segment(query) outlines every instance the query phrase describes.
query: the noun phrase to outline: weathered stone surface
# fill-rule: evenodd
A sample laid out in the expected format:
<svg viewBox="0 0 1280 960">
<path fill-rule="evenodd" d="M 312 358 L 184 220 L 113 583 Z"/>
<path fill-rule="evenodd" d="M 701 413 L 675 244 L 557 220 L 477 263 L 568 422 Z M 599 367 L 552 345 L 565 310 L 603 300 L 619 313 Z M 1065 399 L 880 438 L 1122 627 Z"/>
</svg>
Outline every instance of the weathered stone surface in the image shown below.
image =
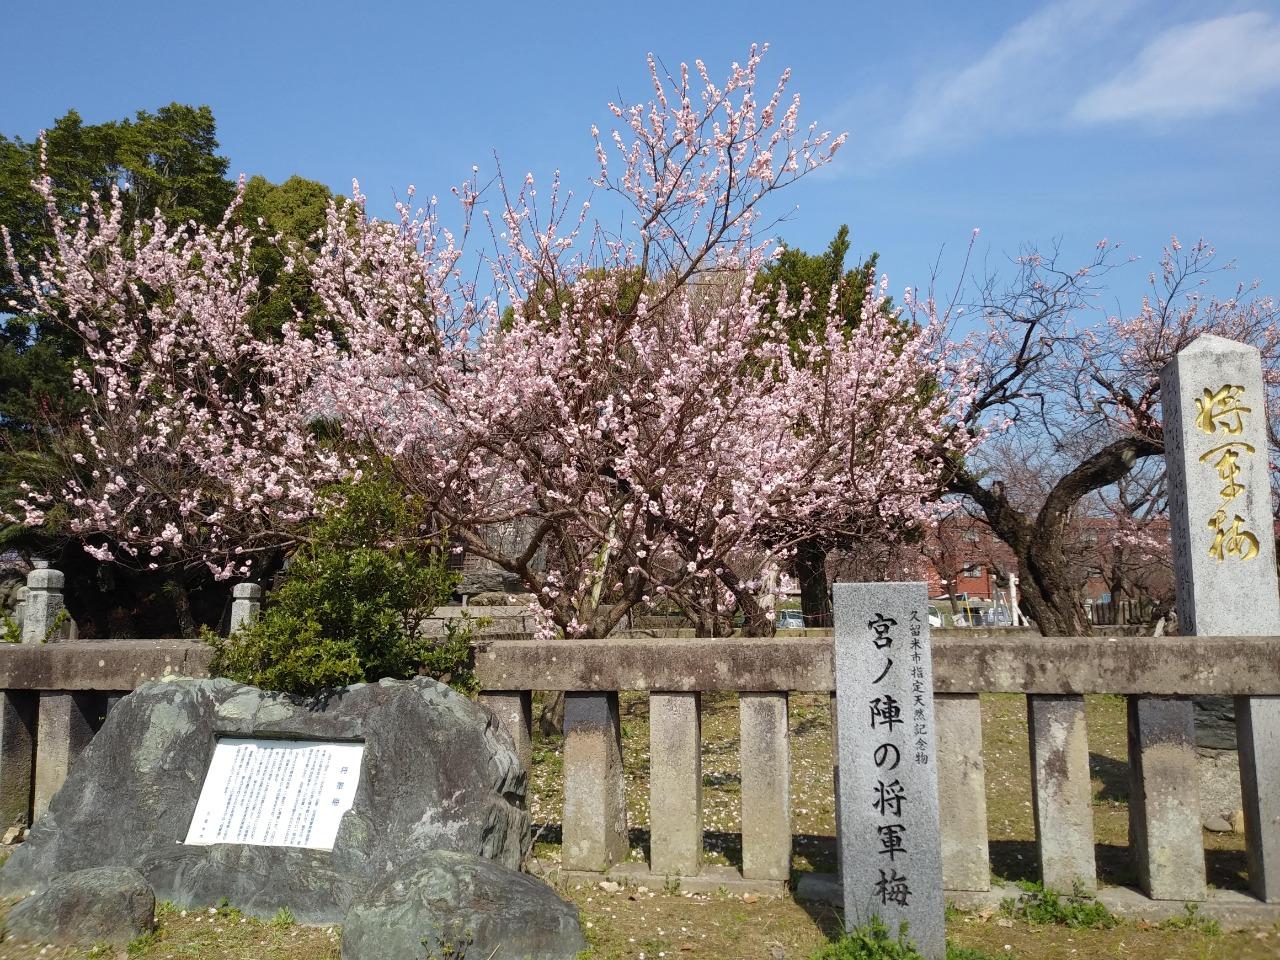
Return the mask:
<svg viewBox="0 0 1280 960">
<path fill-rule="evenodd" d="M 1028 729 L 1032 771 L 1033 809 L 1042 880 L 1045 886 L 1060 892 L 1070 893 L 1077 884 L 1089 891 L 1097 890 L 1091 786 L 1087 732 L 1083 696 L 1029 696 L 1028 700 Z"/>
<path fill-rule="evenodd" d="M 516 593 L 482 592 L 469 597 L 466 609 L 473 607 L 523 607 L 527 609 L 534 601 L 532 595 L 527 593 Z"/>
<path fill-rule="evenodd" d="M 937 693 L 1009 692 L 1035 694 L 1092 693 L 1186 695 L 1207 693 L 1268 694 L 1280 691 L 1280 631 L 1266 637 L 1134 637 L 1107 635 L 1068 638 L 1028 636 L 1024 630 L 986 636 L 978 630 L 952 631 L 934 639 L 934 680 Z M 832 638 L 810 635 L 766 638 L 613 637 L 603 640 L 567 640 L 547 642 L 484 635 L 477 645 L 476 673 L 484 690 L 578 690 L 755 691 L 828 692 L 834 689 Z M 0 680 L 4 677 L 4 652 L 0 648 Z"/>
<path fill-rule="evenodd" d="M 1194 744 L 1193 715 L 1191 701 L 1181 698 L 1129 697 L 1128 707 L 1130 849 L 1142 888 L 1154 899 L 1203 900 L 1207 892 L 1200 809 L 1198 762 Z"/>
<path fill-rule="evenodd" d="M 1195 741 L 1198 748 L 1216 750 L 1233 750 L 1237 748 L 1234 702 L 1234 697 L 1223 695 L 1204 695 L 1196 698 L 1194 703 Z"/>
<path fill-rule="evenodd" d="M 206 675 L 213 650 L 208 644 L 178 640 L 115 640 L 78 643 L 37 644 L 0 644 L 0 689 L 46 691 L 131 690 L 145 682 L 167 676 L 201 677 Z"/>
<path fill-rule="evenodd" d="M 1280 697 L 1239 697 L 1236 703 L 1244 829 L 1250 887 L 1257 897 L 1267 903 L 1280 903 L 1280 765 L 1276 759 L 1280 752 Z"/>
<path fill-rule="evenodd" d="M 34 773 L 33 818 L 38 819 L 47 808 L 52 798 L 63 785 L 73 765 L 92 739 L 95 720 L 101 708 L 100 697 L 88 692 L 50 692 L 39 693 L 35 768 Z"/>
<path fill-rule="evenodd" d="M 488 691 L 478 697 L 481 703 L 495 713 L 502 729 L 512 738 L 518 756 L 524 769 L 528 772 L 531 768 L 532 760 L 532 699 L 531 690 L 510 692 Z"/>
<path fill-rule="evenodd" d="M 63 641 L 72 638 L 71 621 L 64 613 L 65 605 L 62 591 L 65 581 L 64 575 L 60 571 L 48 569 L 47 565 L 31 570 L 27 577 L 27 593 L 23 613 L 22 640 L 23 644 L 39 644 Z"/>
<path fill-rule="evenodd" d="M 475 957 L 487 960 L 571 960 L 588 947 L 580 931 L 577 909 L 559 898 L 551 888 L 530 875 L 514 872 L 491 861 L 445 852 L 426 854 L 402 876 L 388 879 L 356 899 L 343 923 L 341 960 L 409 960 L 413 958 Z"/>
<path fill-rule="evenodd" d="M 463 574 L 457 587 L 454 592 L 460 595 L 473 595 L 483 593 L 518 594 L 526 589 L 517 575 L 502 571 L 470 571 Z"/>
<path fill-rule="evenodd" d="M 700 697 L 697 693 L 655 693 L 650 694 L 650 855 L 652 872 L 659 876 L 696 876 L 702 868 L 703 845 Z"/>
<path fill-rule="evenodd" d="M 1165 455 L 1169 473 L 1170 517 L 1180 630 L 1184 634 L 1273 635 L 1280 631 L 1280 596 L 1276 593 L 1275 545 L 1271 530 L 1271 505 L 1264 388 L 1259 353 L 1254 347 L 1206 334 L 1179 353 L 1160 374 L 1165 427 Z M 1219 509 L 1225 511 L 1227 526 L 1211 522 Z M 1235 454 L 1228 464 L 1220 460 L 1224 453 Z"/>
<path fill-rule="evenodd" d="M 937 726 L 938 781 L 944 886 L 949 890 L 984 891 L 990 889 L 991 877 L 980 701 L 978 695 L 939 695 L 934 704 Z"/>
<path fill-rule="evenodd" d="M 790 875 L 792 848 L 790 789 L 790 764 L 787 693 L 745 692 L 740 695 L 741 824 L 743 851 L 743 877 L 750 880 L 787 880 Z"/>
<path fill-rule="evenodd" d="M 0 828 L 23 827 L 30 824 L 35 751 L 36 721 L 38 705 L 38 694 L 15 691 L 0 691 Z"/>
<path fill-rule="evenodd" d="M 1104 635 L 1074 638 L 1030 637 L 1023 631 L 987 636 L 976 630 L 944 632 L 934 638 L 935 692 L 1098 693 L 1167 695 L 1230 694 L 1269 695 L 1280 692 L 1280 635 L 1248 637 L 1129 637 Z M 503 623 L 488 628 L 478 637 L 476 673 L 485 690 L 618 690 L 831 692 L 834 688 L 832 639 L 820 636 L 760 638 L 612 637 L 603 641 L 533 641 Z M 197 677 L 206 675 L 212 648 L 205 644 L 179 640 L 129 640 L 35 645 L 0 644 L 0 690 L 130 690 L 147 681 L 170 675 Z"/>
<path fill-rule="evenodd" d="M 1178 353 L 1160 374 L 1171 533 L 1180 632 L 1187 634 L 1275 635 L 1280 629 L 1280 591 L 1278 587 L 1268 448 L 1267 399 L 1260 352 L 1252 346 L 1205 334 Z M 1280 903 L 1280 774 L 1275 773 L 1274 752 L 1280 742 L 1280 699 L 1268 696 L 1237 699 L 1235 706 L 1250 886 L 1261 900 Z"/>
<path fill-rule="evenodd" d="M 249 625 L 258 615 L 262 603 L 263 589 L 259 584 L 249 583 L 239 583 L 233 589 L 233 600 L 229 624 L 229 631 L 233 633 Z"/>
<path fill-rule="evenodd" d="M 566 869 L 600 871 L 625 858 L 628 851 L 628 842 L 618 697 L 617 693 L 568 693 L 565 698 L 564 729 L 565 733 L 564 752 L 563 862 Z"/>
<path fill-rule="evenodd" d="M 938 754 L 926 588 L 924 583 L 838 583 L 833 586 L 840 793 L 840 854 L 846 928 L 879 918 L 894 932 L 905 922 L 920 954 L 929 960 L 944 960 L 945 949 L 942 852 L 940 836 Z"/>
<path fill-rule="evenodd" d="M 155 925 L 155 895 L 139 871 L 123 867 L 99 867 L 73 872 L 59 877 L 45 889 L 21 901 L 12 908 L 7 918 L 7 939 L 32 943 L 88 946 L 101 942 L 120 946 L 152 930 Z"/>
<path fill-rule="evenodd" d="M 526 779 L 508 735 L 502 733 L 493 714 L 446 687 L 428 679 L 355 685 L 315 700 L 303 700 L 219 679 L 162 681 L 146 685 L 117 704 L 26 841 L 0 871 L 0 892 L 23 892 L 43 887 L 60 874 L 93 866 L 116 865 L 136 867 L 161 897 L 189 907 L 214 903 L 224 897 L 251 915 L 268 916 L 287 906 L 302 923 L 338 923 L 355 893 L 406 868 L 425 852 L 441 849 L 490 858 L 516 868 L 529 840 L 529 817 L 522 807 Z M 333 851 L 245 845 L 188 846 L 183 844 L 218 735 L 364 741 L 365 751 L 354 804 L 343 817 Z"/>
</svg>

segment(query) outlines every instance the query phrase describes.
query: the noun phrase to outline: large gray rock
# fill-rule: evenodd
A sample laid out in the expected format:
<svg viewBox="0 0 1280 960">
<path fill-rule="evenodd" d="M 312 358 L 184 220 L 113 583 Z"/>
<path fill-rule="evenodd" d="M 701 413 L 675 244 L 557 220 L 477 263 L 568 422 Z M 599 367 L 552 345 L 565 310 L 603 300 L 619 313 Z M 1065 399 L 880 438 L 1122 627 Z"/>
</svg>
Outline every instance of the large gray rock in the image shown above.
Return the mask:
<svg viewBox="0 0 1280 960">
<path fill-rule="evenodd" d="M 12 940 L 44 944 L 89 946 L 99 942 L 122 945 L 155 928 L 155 895 L 143 876 L 135 870 L 121 867 L 101 867 L 70 873 L 58 878 L 46 889 L 17 903 L 7 917 L 7 937 Z"/>
<path fill-rule="evenodd" d="M 530 875 L 509 870 L 491 861 L 451 853 L 439 852 L 426 855 L 413 872 L 387 881 L 356 900 L 343 923 L 341 960 L 403 960 L 444 957 L 475 957 L 490 960 L 571 960 L 588 947 L 580 931 L 577 908 L 559 898 L 552 889 Z"/>
<path fill-rule="evenodd" d="M 1207 695 L 1194 698 L 1195 735 L 1196 746 L 1207 749 L 1235 751 L 1237 747 L 1234 698 L 1230 696 Z"/>
<path fill-rule="evenodd" d="M 354 685 L 311 701 L 270 693 L 223 679 L 160 681 L 143 685 L 115 707 L 23 844 L 0 871 L 0 895 L 27 893 L 68 872 L 104 865 L 132 866 L 142 873 L 160 898 L 185 906 L 204 906 L 226 898 L 250 915 L 269 916 L 285 906 L 303 923 L 336 923 L 359 892 L 403 871 L 428 851 L 449 850 L 517 867 L 529 841 L 529 816 L 522 807 L 526 779 L 511 741 L 491 712 L 443 685 L 426 679 Z M 246 845 L 187 846 L 185 840 L 217 736 L 265 736 L 364 741 L 364 759 L 352 808 L 342 817 L 333 851 Z"/>
</svg>

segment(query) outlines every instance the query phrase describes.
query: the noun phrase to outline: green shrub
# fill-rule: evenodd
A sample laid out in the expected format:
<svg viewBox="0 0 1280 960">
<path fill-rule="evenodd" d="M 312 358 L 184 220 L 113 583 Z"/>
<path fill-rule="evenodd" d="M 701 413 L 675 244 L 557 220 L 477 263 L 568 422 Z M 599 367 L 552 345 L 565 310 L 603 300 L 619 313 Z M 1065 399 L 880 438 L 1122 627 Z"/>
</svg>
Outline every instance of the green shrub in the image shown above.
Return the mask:
<svg viewBox="0 0 1280 960">
<path fill-rule="evenodd" d="M 1214 918 L 1199 914 L 1199 904 L 1189 902 L 1184 905 L 1184 913 L 1169 918 L 1158 924 L 1159 929 L 1179 931 L 1191 931 L 1210 937 L 1215 937 L 1220 935 L 1222 931 L 1219 921 Z"/>
<path fill-rule="evenodd" d="M 980 949 L 961 947 L 948 944 L 946 956 L 947 960 L 995 960 L 992 955 Z M 1008 960 L 1013 956 L 1009 953 L 1004 953 L 1000 955 Z"/>
<path fill-rule="evenodd" d="M 1024 894 L 1015 899 L 1005 899 L 1000 906 L 1008 916 L 1034 924 L 1048 924 L 1065 926 L 1076 929 L 1107 929 L 1115 926 L 1118 922 L 1106 906 L 1089 895 L 1077 884 L 1072 895 L 1061 895 L 1038 884 L 1023 884 Z"/>
<path fill-rule="evenodd" d="M 814 955 L 812 960 L 921 960 L 920 955 L 906 936 L 905 924 L 893 938 L 884 922 L 874 917 L 869 924 L 857 927 L 847 932 L 838 940 L 827 945 Z"/>
<path fill-rule="evenodd" d="M 423 637 L 420 632 L 424 620 L 449 597 L 458 579 L 445 568 L 443 553 L 417 544 L 418 521 L 412 501 L 399 489 L 382 480 L 367 479 L 337 491 L 343 505 L 323 518 L 291 559 L 279 585 L 270 594 L 259 618 L 230 637 L 206 637 L 215 649 L 212 672 L 265 689 L 305 695 L 358 682 L 392 678 L 404 679 L 423 673 L 469 692 L 473 689 L 469 625 L 450 625 L 443 637 Z"/>
<path fill-rule="evenodd" d="M 907 937 L 906 924 L 901 927 L 896 938 L 891 936 L 887 926 L 876 917 L 869 924 L 855 928 L 814 954 L 811 960 L 922 960 L 921 956 Z M 946 949 L 947 960 L 993 960 L 989 955 L 980 950 L 956 946 L 948 943 Z"/>
</svg>

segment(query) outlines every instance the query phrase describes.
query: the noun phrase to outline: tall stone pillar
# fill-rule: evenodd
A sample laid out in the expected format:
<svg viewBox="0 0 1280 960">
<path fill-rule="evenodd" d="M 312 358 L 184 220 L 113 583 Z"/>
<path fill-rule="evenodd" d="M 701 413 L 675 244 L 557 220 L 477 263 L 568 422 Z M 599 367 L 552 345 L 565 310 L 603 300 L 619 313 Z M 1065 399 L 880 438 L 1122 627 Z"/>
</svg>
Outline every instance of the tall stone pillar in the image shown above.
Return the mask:
<svg viewBox="0 0 1280 960">
<path fill-rule="evenodd" d="M 1259 350 L 1244 344 L 1205 334 L 1181 351 L 1160 374 L 1179 631 L 1185 635 L 1280 635 L 1280 592 L 1277 584 L 1266 425 L 1266 399 Z M 1157 890 L 1157 876 L 1181 877 L 1167 885 L 1168 895 L 1191 898 L 1205 889 L 1197 779 L 1186 774 L 1196 768 L 1186 736 L 1189 701 L 1167 701 L 1154 708 L 1130 712 L 1139 729 L 1130 733 L 1142 766 L 1138 771 L 1143 783 L 1146 863 L 1138 866 L 1150 876 L 1149 889 Z M 1280 901 L 1280 778 L 1274 752 L 1280 741 L 1280 697 L 1237 698 L 1236 718 L 1251 889 L 1264 901 Z M 1160 728 L 1145 732 L 1140 727 L 1146 717 Z M 1194 877 L 1187 873 L 1188 860 L 1196 866 Z"/>
</svg>

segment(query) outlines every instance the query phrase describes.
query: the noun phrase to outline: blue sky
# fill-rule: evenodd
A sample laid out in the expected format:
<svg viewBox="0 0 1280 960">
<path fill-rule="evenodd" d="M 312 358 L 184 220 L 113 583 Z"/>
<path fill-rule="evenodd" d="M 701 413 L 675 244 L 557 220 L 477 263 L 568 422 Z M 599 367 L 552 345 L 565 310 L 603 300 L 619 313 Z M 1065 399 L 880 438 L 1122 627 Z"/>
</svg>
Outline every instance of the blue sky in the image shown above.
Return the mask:
<svg viewBox="0 0 1280 960">
<path fill-rule="evenodd" d="M 944 276 L 957 268 L 972 227 L 982 228 L 978 253 L 996 265 L 1022 243 L 1060 240 L 1071 258 L 1086 258 L 1096 240 L 1110 237 L 1151 263 L 1169 236 L 1205 237 L 1240 265 L 1238 279 L 1261 278 L 1267 290 L 1280 291 L 1280 250 L 1274 238 L 1280 209 L 1280 5 L 1264 0 L 1208 4 L 1166 0 L 1062 0 L 1046 3 L 806 3 L 485 4 L 278 2 L 49 3 L 8 0 L 5 83 L 0 84 L 0 132 L 28 137 L 72 106 L 93 122 L 176 101 L 211 105 L 232 170 L 281 180 L 296 172 L 346 192 L 357 176 L 375 211 L 387 213 L 406 184 L 440 195 L 496 152 L 509 173 L 562 171 L 569 185 L 584 187 L 594 165 L 590 125 L 608 126 L 607 100 L 646 96 L 644 55 L 651 51 L 671 66 L 699 56 L 719 74 L 757 39 L 772 44 L 762 72 L 771 77 L 790 64 L 803 115 L 851 137 L 837 164 L 795 187 L 787 200 L 799 207 L 779 232 L 801 248 L 822 248 L 841 222 L 850 224 L 856 253 L 879 250 L 893 289 L 926 282 L 941 253 Z M 1114 296 L 1128 311 L 1146 270 L 1131 268 L 1108 279 Z"/>
</svg>

